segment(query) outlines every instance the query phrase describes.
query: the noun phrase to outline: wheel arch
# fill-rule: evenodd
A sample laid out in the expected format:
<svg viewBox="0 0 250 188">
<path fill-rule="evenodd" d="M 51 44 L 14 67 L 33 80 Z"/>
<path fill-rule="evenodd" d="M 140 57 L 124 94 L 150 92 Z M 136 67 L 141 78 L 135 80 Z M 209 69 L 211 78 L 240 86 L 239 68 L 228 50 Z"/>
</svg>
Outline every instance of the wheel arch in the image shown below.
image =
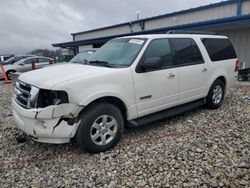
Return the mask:
<svg viewBox="0 0 250 188">
<path fill-rule="evenodd" d="M 10 69 L 6 71 L 6 76 L 7 74 L 8 79 L 11 79 L 9 74 L 10 72 L 14 73 L 17 72 L 17 71 L 13 69 Z"/>
<path fill-rule="evenodd" d="M 7 74 L 10 72 L 18 72 L 14 69 L 10 69 L 6 71 L 6 75 Z"/>
<path fill-rule="evenodd" d="M 124 120 L 126 120 L 128 116 L 128 110 L 126 104 L 123 100 L 118 97 L 114 96 L 102 96 L 104 97 L 100 97 L 95 99 L 87 103 L 84 108 L 80 113 L 80 114 L 85 112 L 88 108 L 90 106 L 97 103 L 106 102 L 114 105 L 120 109 L 123 116 Z"/>
<path fill-rule="evenodd" d="M 224 83 L 225 89 L 227 85 L 226 77 L 224 76 L 220 76 L 216 78 L 213 83 L 217 80 L 220 80 Z"/>
<path fill-rule="evenodd" d="M 208 92 L 212 85 L 216 80 L 220 80 L 224 83 L 225 87 L 225 91 L 227 87 L 227 78 L 226 74 L 220 73 L 222 74 L 218 74 L 211 76 L 209 83 L 209 85 L 207 93 L 208 93 Z"/>
</svg>

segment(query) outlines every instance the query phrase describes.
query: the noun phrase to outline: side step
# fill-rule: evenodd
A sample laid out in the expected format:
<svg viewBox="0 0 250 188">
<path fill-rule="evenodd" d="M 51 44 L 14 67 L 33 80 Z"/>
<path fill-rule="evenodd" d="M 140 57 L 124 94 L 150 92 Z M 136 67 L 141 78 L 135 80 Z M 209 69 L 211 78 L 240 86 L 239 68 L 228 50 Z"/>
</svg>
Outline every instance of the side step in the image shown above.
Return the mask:
<svg viewBox="0 0 250 188">
<path fill-rule="evenodd" d="M 198 107 L 203 105 L 206 103 L 205 99 L 202 99 L 198 100 L 181 105 L 174 107 L 158 112 L 148 115 L 132 120 L 128 121 L 128 126 L 132 128 L 139 127 L 146 124 L 154 122 L 160 120 L 175 116 L 191 110 Z"/>
</svg>

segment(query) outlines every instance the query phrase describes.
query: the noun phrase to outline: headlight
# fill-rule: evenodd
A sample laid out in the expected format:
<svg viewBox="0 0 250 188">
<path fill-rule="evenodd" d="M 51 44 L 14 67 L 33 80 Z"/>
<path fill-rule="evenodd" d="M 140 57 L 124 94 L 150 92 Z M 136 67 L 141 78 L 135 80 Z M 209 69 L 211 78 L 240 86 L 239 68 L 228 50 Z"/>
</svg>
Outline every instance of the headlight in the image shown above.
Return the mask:
<svg viewBox="0 0 250 188">
<path fill-rule="evenodd" d="M 58 105 L 63 103 L 67 103 L 69 102 L 68 98 L 68 94 L 64 91 L 59 91 L 49 90 L 41 89 L 39 92 L 38 98 L 37 99 L 37 103 L 36 107 L 39 108 L 43 108 L 52 105 Z"/>
</svg>

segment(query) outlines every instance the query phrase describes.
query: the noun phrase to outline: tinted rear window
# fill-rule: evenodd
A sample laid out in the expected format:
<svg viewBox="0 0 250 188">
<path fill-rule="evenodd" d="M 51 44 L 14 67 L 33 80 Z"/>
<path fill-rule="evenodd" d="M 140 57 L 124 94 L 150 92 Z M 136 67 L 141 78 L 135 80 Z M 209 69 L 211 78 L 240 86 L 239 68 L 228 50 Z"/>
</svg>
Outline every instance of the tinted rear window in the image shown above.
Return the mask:
<svg viewBox="0 0 250 188">
<path fill-rule="evenodd" d="M 175 38 L 177 39 L 172 39 L 173 44 L 177 57 L 177 62 L 179 66 L 183 66 L 190 65 L 199 64 L 204 62 L 201 54 L 198 47 L 195 42 L 191 39 L 185 38 Z"/>
<path fill-rule="evenodd" d="M 209 55 L 211 60 L 214 61 L 218 61 L 230 59 L 234 59 L 237 58 L 236 52 L 235 51 L 229 39 L 221 39 L 203 38 L 202 41 Z"/>
</svg>

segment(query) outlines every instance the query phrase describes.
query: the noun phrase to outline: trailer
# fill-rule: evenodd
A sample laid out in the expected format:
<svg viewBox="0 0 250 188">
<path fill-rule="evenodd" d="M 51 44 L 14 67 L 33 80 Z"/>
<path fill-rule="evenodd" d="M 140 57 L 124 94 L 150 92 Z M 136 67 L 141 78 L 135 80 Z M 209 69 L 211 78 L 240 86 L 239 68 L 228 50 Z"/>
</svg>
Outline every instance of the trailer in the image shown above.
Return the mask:
<svg viewBox="0 0 250 188">
<path fill-rule="evenodd" d="M 238 79 L 240 81 L 246 81 L 250 80 L 250 68 L 245 69 L 239 70 Z"/>
</svg>

